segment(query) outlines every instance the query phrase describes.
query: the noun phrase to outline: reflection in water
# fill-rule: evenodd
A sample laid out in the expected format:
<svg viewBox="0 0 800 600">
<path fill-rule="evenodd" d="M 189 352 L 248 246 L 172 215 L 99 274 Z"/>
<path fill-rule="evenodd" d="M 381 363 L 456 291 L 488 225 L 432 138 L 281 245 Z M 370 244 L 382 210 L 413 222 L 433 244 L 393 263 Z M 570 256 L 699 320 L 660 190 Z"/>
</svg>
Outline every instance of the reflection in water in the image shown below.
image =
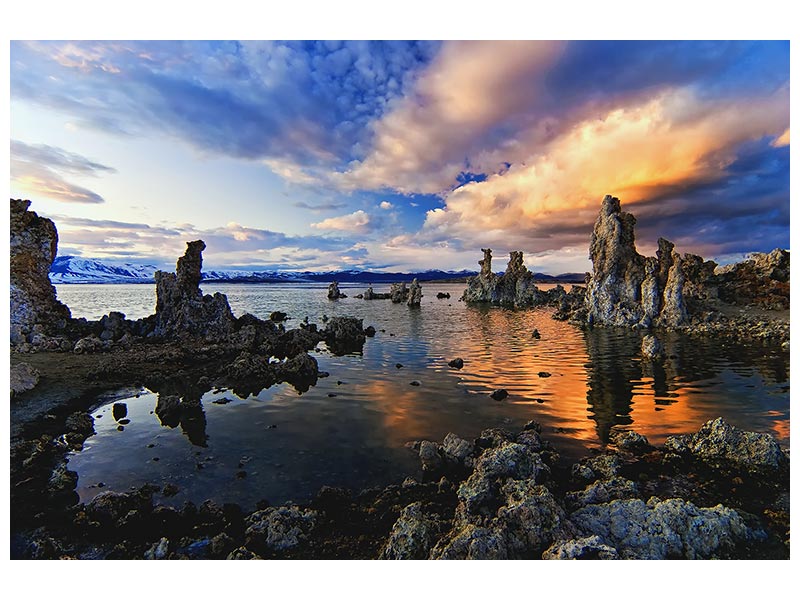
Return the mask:
<svg viewBox="0 0 800 600">
<path fill-rule="evenodd" d="M 568 461 L 583 455 L 588 447 L 602 447 L 613 428 L 634 429 L 660 445 L 668 435 L 695 431 L 707 420 L 721 415 L 737 427 L 774 433 L 785 446 L 789 439 L 789 393 L 788 352 L 771 346 L 735 344 L 707 338 L 687 338 L 674 334 L 660 336 L 668 357 L 662 362 L 646 361 L 640 354 L 642 332 L 601 328 L 585 331 L 551 319 L 549 309 L 520 311 L 483 307 L 468 307 L 458 301 L 436 299 L 438 290 L 459 298 L 463 285 L 425 285 L 421 310 L 385 301 L 365 301 L 352 298 L 364 287 L 340 285 L 351 298 L 328 302 L 325 286 L 241 285 L 204 285 L 205 291 L 227 293 L 237 315 L 247 311 L 265 318 L 275 309 L 289 313 L 293 327 L 305 316 L 321 324 L 321 316 L 353 315 L 379 330 L 359 354 L 336 356 L 324 351 L 314 353 L 321 370 L 331 373 L 301 395 L 286 383 L 252 394 L 210 389 L 209 383 L 177 379 L 159 385 L 137 398 L 124 398 L 130 423 L 119 432 L 109 403 L 95 410 L 97 435 L 88 439 L 85 450 L 70 457 L 70 468 L 79 472 L 79 492 L 85 501 L 101 490 L 94 485 L 103 481 L 105 489 L 120 489 L 154 480 L 175 483 L 181 490 L 170 502 L 199 501 L 209 497 L 251 505 L 263 497 L 274 503 L 311 497 L 323 484 L 358 488 L 396 483 L 415 470 L 419 463 L 403 444 L 414 439 L 440 440 L 449 432 L 472 438 L 488 427 L 520 428 L 534 418 Z M 491 400 L 489 394 L 500 387 L 510 394 L 502 403 Z M 458 356 L 465 361 L 462 370 L 450 368 L 447 363 Z"/>
</svg>

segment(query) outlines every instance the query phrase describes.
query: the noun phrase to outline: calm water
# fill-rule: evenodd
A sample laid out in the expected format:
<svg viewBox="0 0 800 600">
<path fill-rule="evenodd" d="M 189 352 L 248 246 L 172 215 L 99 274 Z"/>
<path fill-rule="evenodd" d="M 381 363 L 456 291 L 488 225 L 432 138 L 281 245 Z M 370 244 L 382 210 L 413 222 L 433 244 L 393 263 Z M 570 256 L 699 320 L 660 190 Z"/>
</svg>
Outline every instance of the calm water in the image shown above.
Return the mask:
<svg viewBox="0 0 800 600">
<path fill-rule="evenodd" d="M 315 354 L 321 369 L 332 374 L 301 395 L 285 383 L 243 399 L 224 389 L 205 394 L 201 413 L 173 428 L 162 425 L 153 412 L 158 395 L 148 390 L 133 390 L 98 399 L 95 411 L 97 435 L 88 439 L 82 452 L 70 456 L 70 468 L 79 472 L 79 494 L 86 501 L 104 489 L 122 490 L 149 482 L 175 483 L 181 491 L 167 502 L 212 498 L 252 506 L 262 497 L 274 503 L 311 498 L 323 484 L 359 488 L 396 483 L 417 470 L 418 462 L 403 444 L 416 439 L 440 440 L 451 431 L 468 438 L 492 426 L 517 428 L 534 418 L 567 459 L 580 456 L 587 447 L 601 447 L 613 427 L 635 429 L 657 444 L 672 434 L 696 431 L 703 422 L 720 415 L 739 427 L 772 433 L 789 446 L 789 355 L 779 348 L 671 336 L 663 339 L 669 357 L 662 366 L 644 362 L 640 355 L 641 333 L 616 330 L 583 331 L 550 318 L 551 310 L 513 311 L 495 308 L 471 308 L 457 301 L 464 284 L 423 284 L 423 306 L 417 310 L 385 301 L 362 301 L 351 297 L 367 287 L 359 283 L 340 286 L 351 298 L 328 302 L 324 284 L 205 284 L 204 293 L 225 292 L 236 315 L 249 312 L 265 319 L 275 309 L 289 313 L 291 328 L 306 316 L 321 325 L 322 316 L 353 315 L 379 330 L 358 355 L 331 356 L 322 343 Z M 60 285 L 58 297 L 70 306 L 74 316 L 96 319 L 113 308 L 134 319 L 151 313 L 155 304 L 154 285 Z M 128 421 L 120 432 L 110 406 L 125 401 Z M 494 402 L 487 394 L 500 386 L 510 392 L 506 401 Z M 449 359 L 463 357 L 463 370 L 448 368 Z M 438 290 L 451 293 L 451 300 L 436 300 Z M 541 340 L 531 339 L 533 328 L 541 332 Z M 375 291 L 388 291 L 388 286 L 375 285 Z M 232 402 L 214 404 L 223 397 Z"/>
</svg>

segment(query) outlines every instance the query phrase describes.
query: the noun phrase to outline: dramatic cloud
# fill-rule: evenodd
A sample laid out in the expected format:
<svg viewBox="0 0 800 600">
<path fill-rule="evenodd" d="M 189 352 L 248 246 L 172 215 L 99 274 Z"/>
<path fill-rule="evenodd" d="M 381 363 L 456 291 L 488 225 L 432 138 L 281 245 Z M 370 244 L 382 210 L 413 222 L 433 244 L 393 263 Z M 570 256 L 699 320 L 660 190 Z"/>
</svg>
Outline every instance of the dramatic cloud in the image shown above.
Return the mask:
<svg viewBox="0 0 800 600">
<path fill-rule="evenodd" d="M 93 177 L 106 173 L 116 173 L 115 169 L 93 161 L 82 156 L 59 148 L 47 145 L 30 145 L 18 140 L 11 140 L 11 178 L 22 188 L 33 194 L 64 202 L 79 203 L 104 203 L 103 197 L 88 189 L 65 180 L 64 174 L 82 177 Z"/>
</svg>

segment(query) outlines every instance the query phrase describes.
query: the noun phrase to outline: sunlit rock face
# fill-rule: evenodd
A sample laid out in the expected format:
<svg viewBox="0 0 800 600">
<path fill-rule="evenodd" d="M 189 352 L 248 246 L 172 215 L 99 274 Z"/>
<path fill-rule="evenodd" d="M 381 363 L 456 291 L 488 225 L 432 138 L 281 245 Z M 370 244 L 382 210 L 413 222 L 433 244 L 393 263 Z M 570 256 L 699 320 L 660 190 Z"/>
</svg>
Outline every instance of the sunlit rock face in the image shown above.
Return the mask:
<svg viewBox="0 0 800 600">
<path fill-rule="evenodd" d="M 632 214 L 621 211 L 619 199 L 607 195 L 603 200 L 598 218 L 595 224 L 590 243 L 590 255 L 593 265 L 593 271 L 586 294 L 587 319 L 589 323 L 620 326 L 680 326 L 689 322 L 683 295 L 683 290 L 686 279 L 683 269 L 683 259 L 673 250 L 674 245 L 663 238 L 659 240 L 659 249 L 656 258 L 642 256 L 636 251 L 634 231 L 636 220 Z"/>
<path fill-rule="evenodd" d="M 420 306 L 421 302 L 422 294 L 422 289 L 416 278 L 414 278 L 409 288 L 408 294 L 407 305 L 410 306 Z"/>
<path fill-rule="evenodd" d="M 745 261 L 717 269 L 715 273 L 718 285 L 718 293 L 721 300 L 738 305 L 755 305 L 770 309 L 789 309 L 790 275 L 790 256 L 788 250 L 776 249 L 769 253 L 754 253 Z"/>
<path fill-rule="evenodd" d="M 216 339 L 224 339 L 230 336 L 234 329 L 235 320 L 225 295 L 219 293 L 203 296 L 199 286 L 201 280 L 202 252 L 206 246 L 202 240 L 188 242 L 186 252 L 177 262 L 176 273 L 157 271 L 155 275 L 157 300 L 155 335 L 163 337 L 170 337 L 190 335 Z"/>
<path fill-rule="evenodd" d="M 15 346 L 30 341 L 33 336 L 51 334 L 64 329 L 71 316 L 69 308 L 57 300 L 55 288 L 51 285 L 48 274 L 57 253 L 58 235 L 54 224 L 50 219 L 39 217 L 34 211 L 29 211 L 30 201 L 10 199 L 10 329 L 11 345 Z"/>
</svg>

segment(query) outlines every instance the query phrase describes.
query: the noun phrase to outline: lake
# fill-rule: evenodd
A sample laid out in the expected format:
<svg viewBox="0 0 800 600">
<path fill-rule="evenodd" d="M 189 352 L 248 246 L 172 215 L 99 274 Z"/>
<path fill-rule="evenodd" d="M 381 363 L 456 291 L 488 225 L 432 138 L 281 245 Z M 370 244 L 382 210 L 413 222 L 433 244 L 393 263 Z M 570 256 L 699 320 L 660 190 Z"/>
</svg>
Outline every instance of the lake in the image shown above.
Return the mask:
<svg viewBox="0 0 800 600">
<path fill-rule="evenodd" d="M 105 489 L 121 491 L 147 483 L 173 483 L 179 490 L 169 503 L 210 499 L 252 507 L 263 498 L 274 504 L 311 499 L 322 485 L 363 488 L 397 483 L 418 472 L 418 460 L 404 444 L 421 439 L 440 441 L 450 431 L 468 439 L 488 427 L 520 428 L 532 418 L 542 424 L 544 437 L 552 441 L 566 460 L 574 460 L 605 443 L 612 428 L 633 429 L 659 445 L 671 434 L 695 432 L 706 420 L 721 416 L 740 428 L 774 434 L 786 448 L 789 442 L 789 352 L 777 346 L 669 334 L 661 337 L 669 358 L 657 364 L 641 359 L 641 332 L 618 329 L 583 330 L 551 319 L 552 309 L 515 311 L 493 307 L 470 307 L 458 301 L 465 284 L 422 284 L 424 297 L 418 310 L 386 300 L 363 301 L 352 296 L 367 289 L 365 284 L 341 284 L 348 299 L 328 301 L 324 284 L 203 284 L 204 293 L 225 293 L 236 316 L 249 312 L 264 319 L 277 309 L 291 316 L 286 328 L 296 327 L 306 317 L 322 326 L 322 316 L 356 316 L 379 331 L 365 342 L 363 353 L 333 357 L 322 342 L 312 354 L 329 375 L 303 394 L 283 383 L 244 399 L 225 389 L 205 394 L 202 414 L 192 422 L 173 427 L 163 425 L 153 413 L 157 397 L 147 389 L 122 391 L 99 399 L 93 410 L 97 434 L 87 439 L 83 451 L 70 454 L 69 468 L 79 473 L 78 492 L 84 502 Z M 156 302 L 154 285 L 58 285 L 58 297 L 70 307 L 74 316 L 95 319 L 114 309 L 133 319 L 152 314 Z M 489 398 L 490 391 L 504 387 L 510 395 L 500 403 Z M 114 417 L 113 402 L 125 402 L 127 415 Z M 447 363 L 458 356 L 464 360 L 463 370 L 451 369 Z M 450 299 L 436 299 L 436 292 L 450 292 Z M 374 285 L 375 292 L 388 291 L 389 285 Z M 537 328 L 542 338 L 531 337 Z"/>
</svg>

